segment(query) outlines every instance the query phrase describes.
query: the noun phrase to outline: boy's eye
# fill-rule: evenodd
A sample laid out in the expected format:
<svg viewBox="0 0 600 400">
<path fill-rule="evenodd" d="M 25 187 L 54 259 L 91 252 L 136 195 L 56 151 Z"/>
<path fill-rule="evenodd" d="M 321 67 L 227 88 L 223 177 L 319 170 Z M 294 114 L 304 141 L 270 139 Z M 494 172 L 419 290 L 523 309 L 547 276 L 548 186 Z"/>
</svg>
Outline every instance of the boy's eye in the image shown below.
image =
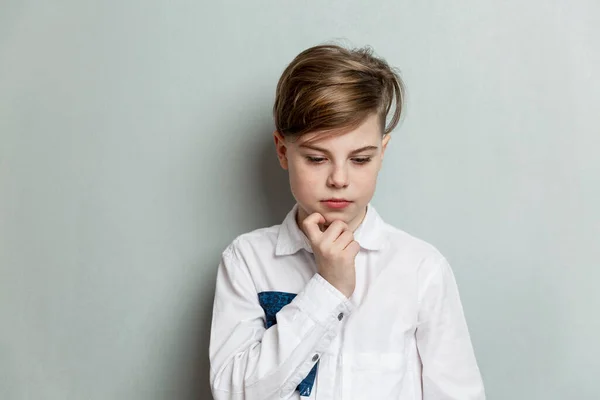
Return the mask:
<svg viewBox="0 0 600 400">
<path fill-rule="evenodd" d="M 315 157 L 307 156 L 306 158 L 309 162 L 314 163 L 320 163 L 324 161 L 326 159 L 322 157 Z"/>
<path fill-rule="evenodd" d="M 353 158 L 352 161 L 358 164 L 363 164 L 367 163 L 371 161 L 371 157 L 363 157 L 359 158 Z"/>
<path fill-rule="evenodd" d="M 359 164 L 365 164 L 371 161 L 373 159 L 370 157 L 356 157 L 351 159 L 354 163 Z M 311 163 L 319 164 L 327 160 L 323 157 L 318 157 L 306 156 L 306 159 Z"/>
</svg>

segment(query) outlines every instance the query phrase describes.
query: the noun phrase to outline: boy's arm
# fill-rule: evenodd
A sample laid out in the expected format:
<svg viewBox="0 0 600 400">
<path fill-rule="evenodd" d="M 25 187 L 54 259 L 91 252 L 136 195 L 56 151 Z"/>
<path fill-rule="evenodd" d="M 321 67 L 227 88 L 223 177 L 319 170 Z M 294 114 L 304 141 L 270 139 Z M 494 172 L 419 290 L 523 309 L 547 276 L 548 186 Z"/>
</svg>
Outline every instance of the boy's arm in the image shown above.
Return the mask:
<svg viewBox="0 0 600 400">
<path fill-rule="evenodd" d="M 454 275 L 446 259 L 441 257 L 434 262 L 426 261 L 419 270 L 419 319 L 416 334 L 417 344 L 423 367 L 422 374 L 423 400 L 485 400 L 485 394 L 482 380 L 476 361 Z"/>
<path fill-rule="evenodd" d="M 276 314 L 277 323 L 265 329 L 265 313 L 259 303 L 257 291 L 246 264 L 232 244 L 223 253 L 222 260 L 218 268 L 209 348 L 211 389 L 216 400 L 231 400 L 235 399 L 260 400 L 290 398 L 299 384 L 307 376 L 331 341 L 338 334 L 341 322 L 352 310 L 352 305 L 345 296 L 319 275 L 315 274 L 300 293 Z"/>
</svg>

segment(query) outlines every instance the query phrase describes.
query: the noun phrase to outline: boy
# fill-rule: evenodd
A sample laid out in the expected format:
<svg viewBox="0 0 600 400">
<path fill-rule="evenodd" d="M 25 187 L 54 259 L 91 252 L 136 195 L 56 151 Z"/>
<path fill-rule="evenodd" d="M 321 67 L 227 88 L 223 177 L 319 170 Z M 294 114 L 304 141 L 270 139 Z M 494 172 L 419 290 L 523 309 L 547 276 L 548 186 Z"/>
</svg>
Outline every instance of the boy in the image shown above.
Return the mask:
<svg viewBox="0 0 600 400">
<path fill-rule="evenodd" d="M 240 235 L 224 250 L 218 270 L 209 352 L 211 368 L 210 377 L 213 395 L 216 400 L 316 399 L 479 400 L 485 398 L 481 377 L 476 363 L 455 280 L 448 262 L 433 246 L 385 223 L 370 202 L 391 132 L 398 123 L 402 109 L 404 86 L 398 74 L 368 49 L 349 50 L 333 45 L 320 45 L 301 52 L 284 71 L 277 86 L 274 113 L 275 124 L 274 141 L 280 165 L 289 172 L 290 188 L 297 202 L 281 224 Z M 388 127 L 385 120 L 394 103 L 395 107 Z"/>
</svg>

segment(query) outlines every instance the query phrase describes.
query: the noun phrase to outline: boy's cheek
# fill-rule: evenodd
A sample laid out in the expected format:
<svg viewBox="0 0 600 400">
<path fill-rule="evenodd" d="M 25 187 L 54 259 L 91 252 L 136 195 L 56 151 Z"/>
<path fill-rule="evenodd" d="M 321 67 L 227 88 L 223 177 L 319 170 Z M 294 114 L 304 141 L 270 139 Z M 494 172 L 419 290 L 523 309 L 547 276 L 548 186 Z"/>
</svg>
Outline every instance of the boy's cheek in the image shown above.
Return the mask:
<svg viewBox="0 0 600 400">
<path fill-rule="evenodd" d="M 312 185 L 316 184 L 320 181 L 320 177 L 318 173 L 313 169 L 304 167 L 304 168 L 301 167 L 294 170 L 295 181 L 304 185 Z"/>
<path fill-rule="evenodd" d="M 290 175 L 290 184 L 292 185 L 292 189 L 301 196 L 310 196 L 317 190 L 318 186 L 318 179 L 314 179 L 315 177 L 306 172 L 300 170 L 296 170 L 293 174 Z"/>
</svg>

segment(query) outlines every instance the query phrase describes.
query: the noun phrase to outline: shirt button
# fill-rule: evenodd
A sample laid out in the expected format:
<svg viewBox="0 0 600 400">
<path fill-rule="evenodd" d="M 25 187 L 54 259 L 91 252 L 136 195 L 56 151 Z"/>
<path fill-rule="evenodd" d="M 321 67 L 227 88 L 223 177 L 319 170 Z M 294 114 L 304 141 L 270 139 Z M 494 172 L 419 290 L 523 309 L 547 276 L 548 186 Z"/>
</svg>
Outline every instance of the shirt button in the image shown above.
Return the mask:
<svg viewBox="0 0 600 400">
<path fill-rule="evenodd" d="M 315 354 L 312 359 L 313 362 L 315 362 L 319 359 L 319 355 L 317 354 Z"/>
<path fill-rule="evenodd" d="M 340 322 L 343 318 L 344 316 L 344 315 L 343 313 L 340 313 L 337 317 Z"/>
</svg>

